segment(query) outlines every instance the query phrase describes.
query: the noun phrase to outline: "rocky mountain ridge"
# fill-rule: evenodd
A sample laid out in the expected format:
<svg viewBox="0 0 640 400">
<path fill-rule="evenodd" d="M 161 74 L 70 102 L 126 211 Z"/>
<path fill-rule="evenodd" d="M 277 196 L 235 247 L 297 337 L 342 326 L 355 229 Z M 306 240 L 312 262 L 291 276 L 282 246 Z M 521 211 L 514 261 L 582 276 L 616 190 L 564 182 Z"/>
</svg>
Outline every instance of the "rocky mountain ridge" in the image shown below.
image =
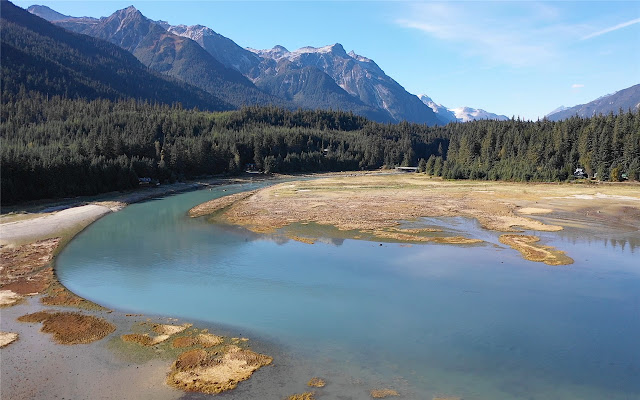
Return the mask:
<svg viewBox="0 0 640 400">
<path fill-rule="evenodd" d="M 444 125 L 450 122 L 489 118 L 501 119 L 506 117 L 477 109 L 459 108 L 458 113 L 434 102 L 426 95 L 420 98 L 410 93 L 388 75 L 371 59 L 351 51 L 347 53 L 340 43 L 319 47 L 304 47 L 291 51 L 278 45 L 270 49 L 260 50 L 240 47 L 232 40 L 203 25 L 172 25 L 164 21 L 151 21 L 132 6 L 115 12 L 110 17 L 92 18 L 67 16 L 43 6 L 31 6 L 29 11 L 72 31 L 108 40 L 130 51 L 147 66 L 195 85 L 236 106 L 252 104 L 275 104 L 292 108 L 328 108 L 348 110 L 381 122 L 396 122 L 405 121 L 435 125 Z"/>
<path fill-rule="evenodd" d="M 606 95 L 585 104 L 577 105 L 571 108 L 557 109 L 547 114 L 547 118 L 554 121 L 570 118 L 576 115 L 583 118 L 588 118 L 596 115 L 613 113 L 617 114 L 620 110 L 624 111 L 633 110 L 640 110 L 640 84 L 638 84 L 616 92 L 612 94 Z"/>
</svg>

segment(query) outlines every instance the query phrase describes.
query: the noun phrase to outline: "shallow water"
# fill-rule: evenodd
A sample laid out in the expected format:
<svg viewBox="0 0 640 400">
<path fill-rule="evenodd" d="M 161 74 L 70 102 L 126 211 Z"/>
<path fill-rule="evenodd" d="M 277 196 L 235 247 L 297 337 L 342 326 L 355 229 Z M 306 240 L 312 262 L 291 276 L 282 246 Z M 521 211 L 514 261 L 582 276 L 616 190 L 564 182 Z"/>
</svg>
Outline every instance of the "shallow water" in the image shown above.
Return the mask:
<svg viewBox="0 0 640 400">
<path fill-rule="evenodd" d="M 640 399 L 640 249 L 619 245 L 580 232 L 538 233 L 544 243 L 558 247 L 577 261 L 572 266 L 554 267 L 521 259 L 519 253 L 498 243 L 498 233 L 482 230 L 475 221 L 460 218 L 426 219 L 406 224 L 443 227 L 445 231 L 483 239 L 486 244 L 470 246 L 427 244 L 416 245 L 327 238 L 312 245 L 250 233 L 240 228 L 218 225 L 185 216 L 190 207 L 210 199 L 264 184 L 250 184 L 186 193 L 129 206 L 94 223 L 67 246 L 57 260 L 57 274 L 64 285 L 81 296 L 112 308 L 151 314 L 168 315 L 222 325 L 259 341 L 275 355 L 275 366 L 259 372 L 228 398 L 248 398 L 260 393 L 267 398 L 278 398 L 305 390 L 304 383 L 312 376 L 326 377 L 329 383 L 322 391 L 323 398 L 369 398 L 369 389 L 388 387 L 396 389 L 407 398 L 428 399 L 439 394 L 468 399 Z M 329 235 L 332 229 L 305 227 L 317 236 Z M 630 241 L 637 241 L 638 232 L 628 234 Z"/>
</svg>

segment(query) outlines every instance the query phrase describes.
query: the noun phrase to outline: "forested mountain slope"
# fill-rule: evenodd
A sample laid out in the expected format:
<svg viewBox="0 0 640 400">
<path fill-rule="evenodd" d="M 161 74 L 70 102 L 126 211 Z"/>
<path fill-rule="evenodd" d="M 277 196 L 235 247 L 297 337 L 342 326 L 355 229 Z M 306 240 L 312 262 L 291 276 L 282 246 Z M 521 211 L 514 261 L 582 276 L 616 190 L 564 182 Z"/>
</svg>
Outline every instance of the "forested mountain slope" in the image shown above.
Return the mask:
<svg viewBox="0 0 640 400">
<path fill-rule="evenodd" d="M 212 95 L 196 88 L 150 71 L 129 53 L 110 43 L 83 35 L 75 34 L 54 25 L 4 0 L 0 4 L 1 8 L 0 21 L 2 96 L 17 94 L 20 90 L 37 91 L 51 96 L 60 95 L 72 98 L 79 97 L 91 99 L 102 98 L 112 99 L 129 98 L 168 104 L 179 102 L 184 106 L 212 110 L 222 110 L 231 108 L 231 106 Z"/>
<path fill-rule="evenodd" d="M 159 24 L 147 18 L 132 6 L 115 12 L 111 16 L 100 18 L 69 18 L 52 21 L 57 25 L 68 30 L 108 41 L 130 52 L 145 65 L 154 70 L 177 78 L 202 89 L 237 107 L 256 104 L 266 105 L 273 104 L 284 106 L 289 105 L 284 101 L 261 91 L 239 72 L 223 65 L 197 43 L 191 39 L 171 33 Z M 35 10 L 31 11 L 42 13 L 42 9 Z"/>
</svg>

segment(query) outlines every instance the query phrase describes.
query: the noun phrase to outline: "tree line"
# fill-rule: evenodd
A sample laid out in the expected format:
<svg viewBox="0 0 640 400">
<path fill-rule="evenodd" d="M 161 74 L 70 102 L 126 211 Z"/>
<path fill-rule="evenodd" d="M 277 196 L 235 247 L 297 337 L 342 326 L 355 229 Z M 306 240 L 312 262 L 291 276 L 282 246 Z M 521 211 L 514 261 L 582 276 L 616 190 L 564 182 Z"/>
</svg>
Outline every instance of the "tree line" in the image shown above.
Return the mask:
<svg viewBox="0 0 640 400">
<path fill-rule="evenodd" d="M 419 165 L 422 171 L 448 179 L 567 180 L 577 166 L 610 179 L 619 179 L 623 173 L 638 180 L 640 156 L 640 113 L 632 112 L 582 119 L 577 117 L 562 122 L 488 121 L 450 124 L 442 128 L 409 123 L 389 124 L 376 123 L 349 112 L 317 110 L 288 110 L 276 107 L 247 107 L 236 111 L 210 112 L 132 100 L 87 100 L 45 95 L 23 89 L 16 94 L 3 93 L 0 116 L 1 204 L 11 204 L 30 200 L 95 194 L 138 187 L 140 177 L 166 182 L 217 174 L 236 174 L 250 168 L 267 172 L 311 172 L 374 169 L 386 167 Z"/>
</svg>

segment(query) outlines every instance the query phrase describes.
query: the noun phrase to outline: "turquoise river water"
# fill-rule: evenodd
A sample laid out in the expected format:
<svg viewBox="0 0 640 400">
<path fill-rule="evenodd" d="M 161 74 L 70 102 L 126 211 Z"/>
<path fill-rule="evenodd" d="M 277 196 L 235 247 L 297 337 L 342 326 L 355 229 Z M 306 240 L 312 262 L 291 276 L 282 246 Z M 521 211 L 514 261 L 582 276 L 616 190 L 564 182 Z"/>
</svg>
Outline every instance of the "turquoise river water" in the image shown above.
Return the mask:
<svg viewBox="0 0 640 400">
<path fill-rule="evenodd" d="M 251 337 L 254 349 L 274 356 L 274 365 L 261 370 L 223 398 L 281 398 L 304 391 L 307 379 L 321 375 L 329 384 L 318 392 L 318 399 L 369 398 L 369 389 L 394 388 L 405 398 L 430 399 L 439 395 L 474 399 L 640 399 L 640 250 L 629 243 L 638 243 L 638 231 L 613 242 L 569 230 L 558 233 L 534 232 L 546 243 L 557 247 L 576 260 L 572 266 L 552 267 L 522 259 L 519 253 L 498 243 L 498 233 L 482 230 L 475 221 L 460 218 L 428 219 L 411 223 L 435 226 L 485 240 L 485 244 L 470 246 L 428 244 L 414 245 L 331 238 L 331 229 L 319 229 L 314 233 L 327 236 L 313 246 L 267 235 L 256 235 L 241 228 L 214 224 L 204 218 L 190 219 L 185 213 L 193 206 L 216 197 L 265 185 L 261 183 L 228 186 L 181 194 L 136 204 L 98 220 L 70 243 L 58 257 L 56 268 L 61 282 L 73 292 L 105 306 L 133 312 L 178 317 L 230 333 Z"/>
</svg>

